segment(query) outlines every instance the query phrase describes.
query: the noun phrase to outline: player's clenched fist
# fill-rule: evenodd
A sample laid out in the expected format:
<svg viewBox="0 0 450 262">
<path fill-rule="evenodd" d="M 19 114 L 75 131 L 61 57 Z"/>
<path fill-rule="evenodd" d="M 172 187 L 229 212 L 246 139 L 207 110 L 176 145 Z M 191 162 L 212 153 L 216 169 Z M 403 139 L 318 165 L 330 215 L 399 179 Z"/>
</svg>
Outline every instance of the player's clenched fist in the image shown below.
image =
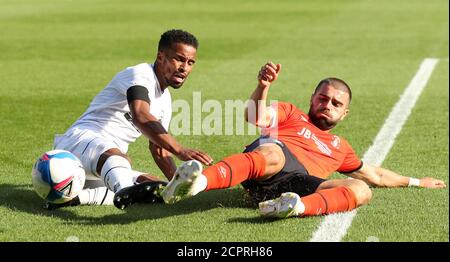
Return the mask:
<svg viewBox="0 0 450 262">
<path fill-rule="evenodd" d="M 276 80 L 281 69 L 281 64 L 275 64 L 269 61 L 264 65 L 261 68 L 258 74 L 258 78 L 259 86 L 262 87 L 266 87 L 270 86 L 271 83 Z"/>
</svg>

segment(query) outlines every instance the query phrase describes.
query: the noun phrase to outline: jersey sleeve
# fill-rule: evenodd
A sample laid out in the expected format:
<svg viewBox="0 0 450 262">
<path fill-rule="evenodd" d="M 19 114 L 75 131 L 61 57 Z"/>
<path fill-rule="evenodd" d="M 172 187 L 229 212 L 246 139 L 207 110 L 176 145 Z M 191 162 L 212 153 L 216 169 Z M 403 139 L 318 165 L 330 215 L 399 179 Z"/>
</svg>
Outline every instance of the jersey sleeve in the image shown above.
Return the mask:
<svg viewBox="0 0 450 262">
<path fill-rule="evenodd" d="M 149 94 L 155 93 L 155 82 L 149 77 L 147 73 L 148 73 L 145 69 L 141 68 L 143 66 L 137 66 L 133 67 L 129 67 L 118 74 L 115 78 L 116 84 L 115 86 L 118 90 L 118 92 L 126 96 L 129 88 L 135 86 L 141 86 L 147 89 L 150 99 L 151 100 L 152 95 Z"/>
<path fill-rule="evenodd" d="M 296 108 L 293 104 L 283 102 L 273 103 L 270 107 L 268 107 L 267 111 L 270 115 L 271 120 L 267 129 L 282 125 L 285 122 L 292 116 Z"/>
<path fill-rule="evenodd" d="M 338 172 L 343 173 L 350 173 L 354 172 L 358 170 L 362 167 L 363 163 L 361 159 L 356 154 L 353 149 L 347 141 L 343 140 L 342 146 L 344 146 L 347 148 L 347 152 L 343 162 L 339 168 L 337 170 Z"/>
</svg>

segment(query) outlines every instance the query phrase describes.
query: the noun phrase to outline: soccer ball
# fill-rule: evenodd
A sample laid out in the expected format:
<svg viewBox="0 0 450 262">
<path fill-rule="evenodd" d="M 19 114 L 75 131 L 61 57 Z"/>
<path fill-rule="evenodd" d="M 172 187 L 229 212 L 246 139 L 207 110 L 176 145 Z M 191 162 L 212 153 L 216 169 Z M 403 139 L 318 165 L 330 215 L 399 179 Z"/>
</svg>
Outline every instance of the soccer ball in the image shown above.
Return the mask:
<svg viewBox="0 0 450 262">
<path fill-rule="evenodd" d="M 38 195 L 49 202 L 57 204 L 63 203 L 69 201 L 80 193 L 84 186 L 86 175 L 80 160 L 76 156 L 69 152 L 64 150 L 53 150 L 45 153 L 37 160 L 32 169 L 32 181 L 34 188 Z"/>
</svg>

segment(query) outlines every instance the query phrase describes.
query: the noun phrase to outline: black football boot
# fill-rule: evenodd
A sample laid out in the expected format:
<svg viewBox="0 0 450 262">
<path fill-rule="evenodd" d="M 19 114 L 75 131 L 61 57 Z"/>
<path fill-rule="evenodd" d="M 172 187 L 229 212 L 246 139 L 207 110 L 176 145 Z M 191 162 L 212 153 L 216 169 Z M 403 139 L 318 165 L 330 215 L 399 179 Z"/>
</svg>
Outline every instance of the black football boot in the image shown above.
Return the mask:
<svg viewBox="0 0 450 262">
<path fill-rule="evenodd" d="M 120 209 L 124 209 L 130 205 L 134 203 L 165 203 L 160 195 L 162 190 L 168 183 L 164 181 L 147 181 L 145 182 L 139 183 L 129 187 L 124 188 L 115 193 L 113 201 L 115 206 Z"/>
</svg>

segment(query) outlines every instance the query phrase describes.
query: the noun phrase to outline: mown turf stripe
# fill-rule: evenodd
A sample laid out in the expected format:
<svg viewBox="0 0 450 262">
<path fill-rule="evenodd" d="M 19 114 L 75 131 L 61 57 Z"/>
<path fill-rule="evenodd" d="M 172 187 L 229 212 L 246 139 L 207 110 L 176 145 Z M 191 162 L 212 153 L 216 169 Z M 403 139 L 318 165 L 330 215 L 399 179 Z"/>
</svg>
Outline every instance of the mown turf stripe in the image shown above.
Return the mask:
<svg viewBox="0 0 450 262">
<path fill-rule="evenodd" d="M 396 138 L 409 116 L 432 73 L 439 59 L 431 58 L 426 58 L 422 62 L 418 71 L 405 90 L 399 100 L 393 108 L 376 137 L 373 143 L 363 156 L 363 161 L 377 166 L 381 165 L 394 143 Z M 355 210 L 349 212 L 333 214 L 326 216 L 318 228 L 313 234 L 309 242 L 340 242 L 347 232 L 357 212 L 356 208 Z"/>
</svg>

